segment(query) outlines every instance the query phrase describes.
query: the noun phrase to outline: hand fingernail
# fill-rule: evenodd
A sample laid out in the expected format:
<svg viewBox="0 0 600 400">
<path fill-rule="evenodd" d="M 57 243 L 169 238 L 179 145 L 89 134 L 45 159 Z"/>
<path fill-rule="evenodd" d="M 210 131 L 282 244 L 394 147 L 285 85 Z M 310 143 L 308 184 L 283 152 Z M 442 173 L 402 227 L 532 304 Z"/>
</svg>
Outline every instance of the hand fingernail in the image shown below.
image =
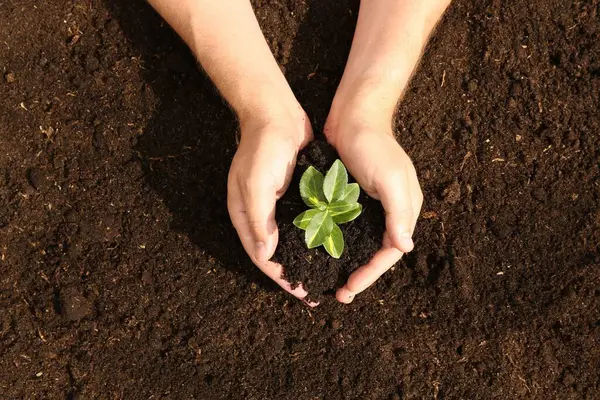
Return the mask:
<svg viewBox="0 0 600 400">
<path fill-rule="evenodd" d="M 342 288 L 341 292 L 338 292 L 337 296 L 336 296 L 338 300 L 339 301 L 344 304 L 349 304 L 353 301 L 355 297 L 355 293 L 349 291 Z"/>
<path fill-rule="evenodd" d="M 396 245 L 400 247 L 399 251 L 400 250 L 404 252 L 408 252 L 412 250 L 414 247 L 414 243 L 412 239 L 411 234 L 408 232 L 404 232 L 399 235 L 399 236 L 397 240 L 397 244 Z"/>
<path fill-rule="evenodd" d="M 307 305 L 312 308 L 313 308 L 319 305 L 320 303 L 321 302 L 308 301 L 304 299 L 302 301 Z"/>
<path fill-rule="evenodd" d="M 262 262 L 267 261 L 267 251 L 265 243 L 261 241 L 262 242 L 257 242 L 255 245 L 255 256 L 257 260 L 257 261 Z"/>
<path fill-rule="evenodd" d="M 353 299 L 355 295 L 354 293 L 348 290 L 344 287 L 345 288 L 340 288 L 336 293 L 336 299 L 341 303 L 346 304 L 350 303 Z"/>
</svg>

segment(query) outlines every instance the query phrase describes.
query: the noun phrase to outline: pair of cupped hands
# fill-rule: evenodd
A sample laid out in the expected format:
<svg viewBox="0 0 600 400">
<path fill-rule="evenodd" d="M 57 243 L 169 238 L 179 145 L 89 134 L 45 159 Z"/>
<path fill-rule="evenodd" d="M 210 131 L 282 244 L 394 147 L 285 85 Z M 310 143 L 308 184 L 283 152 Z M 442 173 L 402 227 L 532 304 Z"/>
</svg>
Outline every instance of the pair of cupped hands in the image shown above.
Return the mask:
<svg viewBox="0 0 600 400">
<path fill-rule="evenodd" d="M 276 202 L 286 191 L 290 183 L 298 154 L 313 138 L 311 123 L 300 105 L 296 103 L 288 107 L 274 107 L 265 112 L 252 112 L 240 117 L 241 139 L 231 165 L 228 180 L 228 208 L 231 219 L 245 250 L 257 267 L 285 290 L 300 300 L 304 300 L 308 294 L 302 284 L 294 288 L 282 276 L 284 266 L 270 261 L 278 245 L 278 231 L 275 215 Z M 357 107 L 332 108 L 324 128 L 324 133 L 329 143 L 333 145 L 349 172 L 369 196 L 381 201 L 386 214 L 386 230 L 382 239 L 382 246 L 368 263 L 351 274 L 346 284 L 337 290 L 336 299 L 343 303 L 351 303 L 356 295 L 366 289 L 399 260 L 405 252 L 410 252 L 413 248 L 412 236 L 422 205 L 423 197 L 414 166 L 408 156 L 395 139 L 389 116 L 380 114 L 374 109 L 361 110 Z M 318 303 L 306 302 L 312 307 Z"/>
</svg>

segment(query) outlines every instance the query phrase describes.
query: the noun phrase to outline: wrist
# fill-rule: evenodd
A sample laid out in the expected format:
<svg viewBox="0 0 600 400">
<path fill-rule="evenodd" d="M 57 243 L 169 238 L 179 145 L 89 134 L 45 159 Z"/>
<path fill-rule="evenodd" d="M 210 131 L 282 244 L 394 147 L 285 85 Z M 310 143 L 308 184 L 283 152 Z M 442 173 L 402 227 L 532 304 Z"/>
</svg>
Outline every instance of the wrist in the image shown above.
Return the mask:
<svg viewBox="0 0 600 400">
<path fill-rule="evenodd" d="M 294 108 L 298 103 L 291 89 L 285 80 L 279 79 L 261 76 L 244 75 L 238 78 L 225 90 L 228 94 L 225 98 L 232 108 L 241 123 L 248 120 L 254 120 L 261 117 L 270 118 L 288 111 Z"/>
<path fill-rule="evenodd" d="M 340 85 L 333 101 L 324 130 L 325 137 L 334 147 L 339 148 L 339 143 L 359 133 L 368 131 L 374 133 L 393 135 L 391 126 L 393 117 L 398 101 L 405 86 L 402 82 L 407 82 L 408 78 L 390 80 L 375 78 L 369 78 L 344 87 Z"/>
<path fill-rule="evenodd" d="M 273 93 L 255 97 L 238 108 L 234 107 L 236 113 L 239 121 L 242 137 L 248 137 L 262 135 L 266 132 L 292 140 L 299 148 L 306 138 L 306 127 L 309 123 L 307 115 L 293 95 L 290 90 L 290 96 L 284 96 Z"/>
<path fill-rule="evenodd" d="M 344 74 L 334 98 L 326 126 L 326 137 L 334 145 L 340 141 L 339 136 L 349 136 L 352 132 L 377 131 L 392 135 L 391 123 L 398 103 L 410 79 L 422 53 L 424 46 L 437 18 L 449 0 L 440 1 L 436 0 L 437 7 L 432 7 L 432 0 L 418 2 L 391 2 L 387 5 L 383 2 L 362 2 L 357 28 Z M 372 21 L 388 21 L 388 24 L 378 23 Z"/>
<path fill-rule="evenodd" d="M 349 79 L 341 83 L 333 100 L 331 110 L 334 111 L 339 110 L 346 113 L 351 112 L 366 120 L 373 120 L 377 121 L 384 117 L 391 119 L 399 99 L 410 76 L 410 73 L 403 74 L 399 74 L 377 75 L 366 75 L 353 79 Z"/>
</svg>

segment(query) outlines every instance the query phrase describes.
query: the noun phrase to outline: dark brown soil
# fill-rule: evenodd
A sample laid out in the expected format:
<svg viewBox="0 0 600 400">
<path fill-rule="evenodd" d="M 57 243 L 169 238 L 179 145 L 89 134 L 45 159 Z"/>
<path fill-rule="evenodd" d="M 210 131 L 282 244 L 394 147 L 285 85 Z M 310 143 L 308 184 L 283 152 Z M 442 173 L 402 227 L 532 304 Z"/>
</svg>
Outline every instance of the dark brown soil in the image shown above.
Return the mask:
<svg viewBox="0 0 600 400">
<path fill-rule="evenodd" d="M 455 0 L 433 39 L 398 111 L 395 127 L 400 141 L 415 163 L 427 199 L 415 238 L 416 250 L 347 307 L 326 295 L 320 307 L 311 310 L 277 288 L 249 263 L 228 220 L 225 189 L 228 166 L 235 150 L 236 121 L 183 45 L 143 1 L 43 1 L 13 0 L 0 2 L 0 388 L 1 398 L 45 398 L 352 399 L 595 399 L 600 391 L 600 118 L 600 18 L 598 1 L 520 0 L 510 2 Z M 255 0 L 258 17 L 273 50 L 318 132 L 322 127 L 350 46 L 358 5 L 356 1 Z"/>
<path fill-rule="evenodd" d="M 304 232 L 293 225 L 294 218 L 307 209 L 300 195 L 299 184 L 302 174 L 310 165 L 325 174 L 338 157 L 334 149 L 323 138 L 314 141 L 298 155 L 297 166 L 290 187 L 278 203 L 276 216 L 278 223 L 280 239 L 273 261 L 278 262 L 285 266 L 284 277 L 294 285 L 302 282 L 312 301 L 323 301 L 321 295 L 325 293 L 334 294 L 336 288 L 341 287 L 347 280 L 349 274 L 367 262 L 381 246 L 385 225 L 382 205 L 362 192 L 358 202 L 363 205 L 363 212 L 356 220 L 340 225 L 344 236 L 345 246 L 344 251 L 339 259 L 331 258 L 323 247 L 307 250 L 304 239 Z"/>
</svg>

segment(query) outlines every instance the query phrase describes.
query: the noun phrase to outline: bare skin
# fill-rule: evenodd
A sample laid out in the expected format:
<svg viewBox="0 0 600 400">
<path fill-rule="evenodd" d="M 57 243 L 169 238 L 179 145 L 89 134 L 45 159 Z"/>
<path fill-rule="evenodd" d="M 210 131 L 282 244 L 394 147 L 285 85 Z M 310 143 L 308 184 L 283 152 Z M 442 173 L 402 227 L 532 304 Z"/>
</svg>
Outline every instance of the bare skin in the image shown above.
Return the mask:
<svg viewBox="0 0 600 400">
<path fill-rule="evenodd" d="M 281 278 L 283 266 L 270 261 L 278 242 L 278 231 L 274 216 L 276 202 L 288 188 L 298 152 L 312 140 L 313 136 L 309 119 L 296 99 L 270 51 L 260 29 L 248 0 L 149 0 L 153 6 L 185 40 L 221 93 L 237 113 L 241 128 L 241 141 L 231 165 L 228 181 L 228 207 L 232 222 L 248 255 L 259 268 L 285 290 L 301 300 L 308 294 L 301 285 L 292 291 L 290 283 Z M 412 237 L 423 200 L 415 169 L 410 159 L 395 139 L 391 126 L 394 110 L 417 64 L 429 35 L 451 0 L 366 0 L 361 3 L 355 35 L 345 71 L 331 107 L 324 131 L 328 141 L 335 147 L 348 170 L 369 195 L 381 201 L 386 213 L 386 228 L 381 247 L 368 264 L 354 272 L 336 296 L 341 303 L 349 303 L 414 247 Z"/>
</svg>

